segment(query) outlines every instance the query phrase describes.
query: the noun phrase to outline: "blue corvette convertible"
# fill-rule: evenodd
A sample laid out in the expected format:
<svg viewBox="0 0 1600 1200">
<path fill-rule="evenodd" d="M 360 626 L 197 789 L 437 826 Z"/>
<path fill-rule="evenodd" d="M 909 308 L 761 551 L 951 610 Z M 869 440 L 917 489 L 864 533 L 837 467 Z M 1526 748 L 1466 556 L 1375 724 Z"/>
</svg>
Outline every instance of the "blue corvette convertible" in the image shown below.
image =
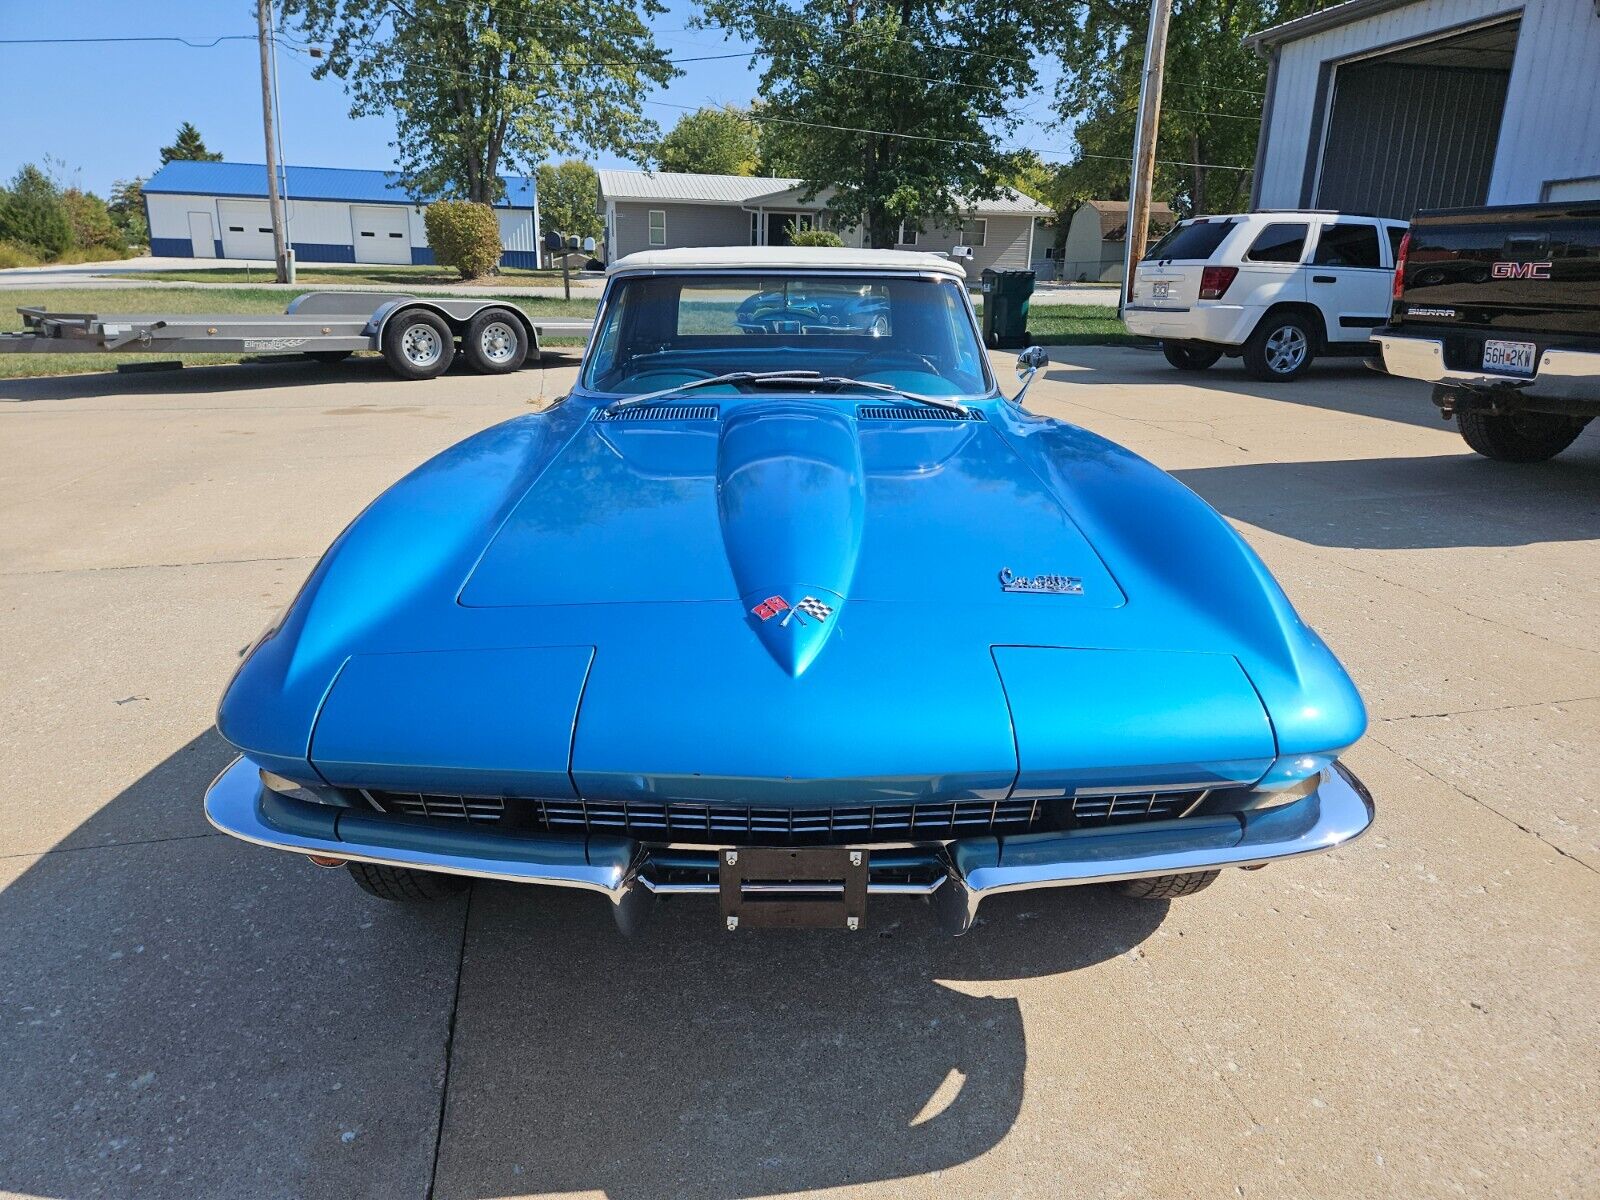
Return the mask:
<svg viewBox="0 0 1600 1200">
<path fill-rule="evenodd" d="M 333 544 L 293 602 L 250 650 L 219 706 L 219 731 L 242 753 L 206 794 L 208 818 L 227 834 L 349 870 L 363 888 L 389 900 L 443 897 L 475 877 L 586 889 L 604 896 L 627 928 L 661 895 L 714 895 L 727 928 L 801 924 L 860 929 L 873 895 L 923 895 L 945 929 L 965 932 L 986 895 L 1108 881 L 1139 897 L 1175 898 L 1207 886 L 1225 866 L 1251 867 L 1336 847 L 1370 825 L 1372 800 L 1337 757 L 1364 733 L 1364 706 L 1345 672 L 1233 528 L 1189 491 L 1140 457 L 1080 428 L 1033 414 L 1001 393 L 981 344 L 959 265 L 934 255 L 839 250 L 743 249 L 638 253 L 613 265 L 576 388 L 552 408 L 487 429 L 421 466 L 376 500 Z M 1034 348 L 1019 365 L 1029 379 L 1045 360 Z"/>
</svg>

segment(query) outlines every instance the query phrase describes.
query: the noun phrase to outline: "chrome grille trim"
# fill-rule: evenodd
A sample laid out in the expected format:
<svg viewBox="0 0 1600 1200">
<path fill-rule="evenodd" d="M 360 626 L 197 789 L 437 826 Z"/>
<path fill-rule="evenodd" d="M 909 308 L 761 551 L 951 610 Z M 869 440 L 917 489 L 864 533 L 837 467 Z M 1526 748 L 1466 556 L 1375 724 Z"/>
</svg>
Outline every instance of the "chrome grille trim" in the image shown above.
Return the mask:
<svg viewBox="0 0 1600 1200">
<path fill-rule="evenodd" d="M 594 419 L 598 421 L 654 421 L 719 420 L 719 408 L 714 405 L 687 405 L 657 404 L 624 407 L 610 410 L 603 409 L 595 413 Z"/>
<path fill-rule="evenodd" d="M 529 802 L 535 810 L 535 822 L 553 831 L 622 833 L 648 840 L 743 839 L 903 839 L 911 837 L 971 836 L 983 832 L 1025 832 L 1034 824 L 1036 812 L 1032 799 L 980 800 L 803 808 L 766 808 L 754 806 L 652 801 L 601 801 L 540 799 Z"/>
<path fill-rule="evenodd" d="M 896 405 L 874 404 L 858 405 L 858 420 L 884 420 L 907 421 L 925 420 L 946 421 L 974 421 L 981 422 L 985 419 L 981 411 L 974 409 L 963 411 L 938 407 L 913 404 Z"/>
<path fill-rule="evenodd" d="M 1210 793 L 1210 789 L 1201 788 L 1177 791 L 1125 792 L 1109 792 L 1099 789 L 1081 792 L 1071 797 L 1071 813 L 1079 822 L 1098 823 L 1176 819 L 1187 815 L 1200 805 Z"/>
<path fill-rule="evenodd" d="M 362 789 L 362 794 L 375 806 L 386 812 L 428 818 L 477 822 L 498 822 L 504 817 L 506 803 L 500 798 Z"/>
</svg>

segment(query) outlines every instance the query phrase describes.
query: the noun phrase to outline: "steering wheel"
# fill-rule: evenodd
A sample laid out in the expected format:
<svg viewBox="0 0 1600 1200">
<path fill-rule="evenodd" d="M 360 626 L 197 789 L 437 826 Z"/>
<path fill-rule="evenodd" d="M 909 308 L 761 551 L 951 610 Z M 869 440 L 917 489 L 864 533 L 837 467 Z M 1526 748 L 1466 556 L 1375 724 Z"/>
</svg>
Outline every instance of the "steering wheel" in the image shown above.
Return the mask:
<svg viewBox="0 0 1600 1200">
<path fill-rule="evenodd" d="M 869 351 L 860 355 L 846 366 L 842 373 L 852 377 L 859 374 L 859 369 L 869 365 L 878 366 L 894 361 L 913 364 L 919 369 L 925 369 L 935 375 L 941 374 L 937 363 L 927 355 L 903 349 L 884 349 L 876 351 Z"/>
</svg>

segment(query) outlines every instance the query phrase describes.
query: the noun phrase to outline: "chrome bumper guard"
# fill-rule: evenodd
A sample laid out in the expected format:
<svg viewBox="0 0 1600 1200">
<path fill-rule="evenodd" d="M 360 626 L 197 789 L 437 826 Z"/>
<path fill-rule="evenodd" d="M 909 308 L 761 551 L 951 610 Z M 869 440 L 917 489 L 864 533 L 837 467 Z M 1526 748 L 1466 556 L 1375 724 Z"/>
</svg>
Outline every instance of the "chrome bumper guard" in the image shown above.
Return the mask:
<svg viewBox="0 0 1600 1200">
<path fill-rule="evenodd" d="M 1530 395 L 1576 400 L 1600 400 L 1600 353 L 1555 349 L 1543 350 L 1535 376 L 1527 377 L 1450 369 L 1445 364 L 1443 343 L 1439 339 L 1380 333 L 1370 338 L 1381 348 L 1384 371 L 1392 375 L 1480 390 L 1500 388 L 1524 390 Z"/>
<path fill-rule="evenodd" d="M 928 894 L 940 926 L 956 935 L 971 927 L 981 900 L 994 894 L 1235 867 L 1251 867 L 1332 849 L 1364 833 L 1374 818 L 1374 804 L 1364 785 L 1340 763 L 1332 765 L 1313 793 L 1278 808 L 1144 825 L 955 840 L 938 849 L 944 874 L 929 885 L 868 884 L 869 894 Z M 378 814 L 297 800 L 264 788 L 256 765 L 241 757 L 221 773 L 205 794 L 206 817 L 219 831 L 247 842 L 291 852 L 513 882 L 578 888 L 606 895 L 623 930 L 635 928 L 657 893 L 716 892 L 717 884 L 678 886 L 654 884 L 647 876 L 651 850 L 633 839 L 600 835 L 586 837 L 524 836 L 405 823 Z"/>
</svg>

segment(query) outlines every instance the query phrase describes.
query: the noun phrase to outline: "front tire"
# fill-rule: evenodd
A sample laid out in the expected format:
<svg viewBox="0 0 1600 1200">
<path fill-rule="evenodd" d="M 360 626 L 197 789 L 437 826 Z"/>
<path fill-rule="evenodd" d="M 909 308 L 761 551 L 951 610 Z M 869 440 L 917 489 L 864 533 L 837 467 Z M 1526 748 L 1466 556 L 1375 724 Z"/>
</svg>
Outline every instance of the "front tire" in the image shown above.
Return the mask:
<svg viewBox="0 0 1600 1200">
<path fill-rule="evenodd" d="M 354 861 L 349 861 L 346 866 L 355 883 L 370 895 L 391 902 L 420 902 L 442 900 L 462 893 L 469 886 L 469 880 L 460 876 Z"/>
<path fill-rule="evenodd" d="M 1178 341 L 1162 341 L 1162 353 L 1170 365 L 1179 370 L 1194 372 L 1206 370 L 1216 363 L 1222 356 L 1222 349 L 1201 343 Z"/>
<path fill-rule="evenodd" d="M 1258 327 L 1244 347 L 1243 360 L 1247 373 L 1258 380 L 1271 381 L 1288 381 L 1299 377 L 1311 364 L 1318 341 L 1318 333 L 1312 321 L 1301 313 L 1292 312 L 1268 317 Z"/>
<path fill-rule="evenodd" d="M 470 322 L 463 343 L 462 350 L 468 366 L 475 371 L 488 374 L 506 374 L 521 369 L 529 353 L 529 335 L 515 315 L 507 309 L 496 308 L 483 311 Z"/>
<path fill-rule="evenodd" d="M 1468 446 L 1478 453 L 1496 461 L 1526 463 L 1546 461 L 1567 448 L 1579 435 L 1587 423 L 1585 419 L 1545 413 L 1527 412 L 1496 415 L 1480 411 L 1457 411 L 1458 429 Z"/>
<path fill-rule="evenodd" d="M 397 313 L 386 325 L 382 339 L 382 353 L 390 368 L 402 378 L 410 380 L 426 380 L 442 375 L 450 366 L 455 353 L 453 334 L 448 324 L 436 314 L 419 308 Z"/>
<path fill-rule="evenodd" d="M 1220 874 L 1219 870 L 1164 875 L 1120 881 L 1116 886 L 1122 894 L 1140 899 L 1173 899 L 1192 895 L 1210 886 Z"/>
</svg>

